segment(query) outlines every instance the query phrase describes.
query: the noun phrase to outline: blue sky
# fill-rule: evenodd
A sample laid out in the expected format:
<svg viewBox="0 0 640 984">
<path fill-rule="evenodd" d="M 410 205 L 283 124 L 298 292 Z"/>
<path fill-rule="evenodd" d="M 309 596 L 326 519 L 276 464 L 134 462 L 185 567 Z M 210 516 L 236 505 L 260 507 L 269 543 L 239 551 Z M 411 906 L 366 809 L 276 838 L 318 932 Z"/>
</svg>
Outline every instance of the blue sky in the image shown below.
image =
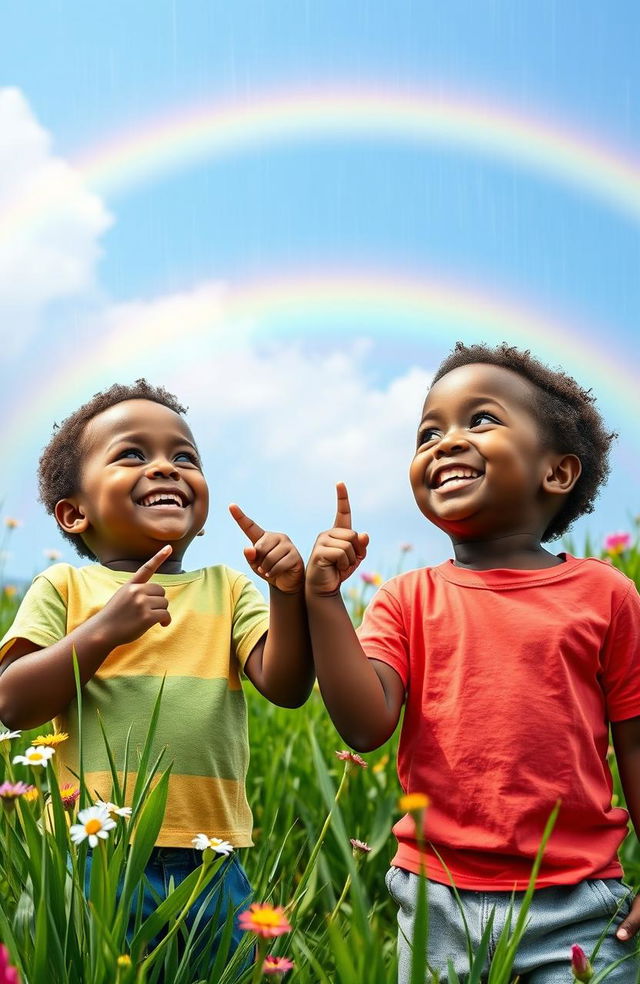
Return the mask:
<svg viewBox="0 0 640 984">
<path fill-rule="evenodd" d="M 587 2 L 370 2 L 168 2 L 92 5 L 43 1 L 37 7 L 3 4 L 0 67 L 0 316 L 5 461 L 0 491 L 4 513 L 22 521 L 6 545 L 6 577 L 27 578 L 47 563 L 42 550 L 57 548 L 74 560 L 35 498 L 35 464 L 53 424 L 99 388 L 143 374 L 175 390 L 186 405 L 204 454 L 214 502 L 206 536 L 186 556 L 192 567 L 220 560 L 244 570 L 242 539 L 224 510 L 234 499 L 266 527 L 287 529 L 305 554 L 333 514 L 333 484 L 339 478 L 350 483 L 356 522 L 371 533 L 369 568 L 394 570 L 401 542 L 414 544 L 413 563 L 438 562 L 448 555 L 448 541 L 416 515 L 406 476 L 421 401 L 431 373 L 458 337 L 478 341 L 482 326 L 408 317 L 405 310 L 373 310 L 370 300 L 318 311 L 312 302 L 287 312 L 285 285 L 277 308 L 253 307 L 238 323 L 233 301 L 268 280 L 292 286 L 308 277 L 361 271 L 371 279 L 453 284 L 455 289 L 509 300 L 514 307 L 542 312 L 558 332 L 524 340 L 549 363 L 561 362 L 598 395 L 607 420 L 620 433 L 612 478 L 595 512 L 576 527 L 577 540 L 627 527 L 638 511 L 640 428 L 631 388 L 615 390 L 618 373 L 633 377 L 637 364 L 640 211 L 620 207 L 558 175 L 467 146 L 340 131 L 238 145 L 222 156 L 178 157 L 170 173 L 149 166 L 135 181 L 100 186 L 77 163 L 92 149 L 197 106 L 250 105 L 272 93 L 378 90 L 489 104 L 584 135 L 627 163 L 640 162 L 640 73 L 636 51 L 640 17 L 636 5 Z M 18 220 L 3 237 L 3 216 L 45 174 L 49 189 L 42 217 Z M 109 357 L 103 341 L 113 334 L 120 348 Z M 212 324 L 193 328 L 210 309 Z"/>
</svg>

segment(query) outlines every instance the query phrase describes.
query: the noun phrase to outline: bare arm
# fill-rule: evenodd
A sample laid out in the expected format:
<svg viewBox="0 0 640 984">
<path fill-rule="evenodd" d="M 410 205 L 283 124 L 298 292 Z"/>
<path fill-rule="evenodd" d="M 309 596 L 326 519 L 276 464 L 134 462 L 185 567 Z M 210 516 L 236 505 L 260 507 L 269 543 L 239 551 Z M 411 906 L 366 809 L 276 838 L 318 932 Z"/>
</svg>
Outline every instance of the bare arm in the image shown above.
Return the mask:
<svg viewBox="0 0 640 984">
<path fill-rule="evenodd" d="M 160 585 L 148 581 L 171 553 L 171 547 L 165 547 L 139 568 L 130 581 L 121 587 L 102 610 L 53 645 L 41 649 L 25 639 L 17 639 L 0 666 L 0 718 L 8 727 L 26 729 L 38 726 L 61 713 L 76 696 L 72 654 L 76 649 L 81 685 L 88 681 L 115 647 L 138 638 L 153 624 L 168 625 L 171 621 L 164 590 Z"/>
<path fill-rule="evenodd" d="M 621 782 L 627 806 L 636 835 L 640 840 L 640 716 L 612 724 L 612 735 Z M 629 915 L 616 930 L 620 939 L 628 939 L 636 935 L 640 927 L 640 896 L 636 896 Z"/>
<path fill-rule="evenodd" d="M 362 649 L 340 594 L 340 586 L 355 570 L 365 556 L 368 537 L 352 530 L 351 513 L 346 487 L 340 482 L 337 487 L 337 509 L 334 528 L 318 536 L 307 566 L 306 593 L 308 616 L 317 675 L 322 695 L 330 715 L 339 733 L 350 746 L 359 751 L 368 751 L 384 743 L 396 728 L 404 699 L 403 683 L 395 670 L 378 660 L 369 660 Z"/>
<path fill-rule="evenodd" d="M 266 532 L 233 503 L 230 507 L 231 514 L 252 544 L 244 549 L 245 556 L 253 571 L 269 583 L 270 616 L 268 632 L 253 649 L 245 665 L 245 672 L 257 690 L 273 703 L 286 707 L 297 707 L 304 703 L 310 694 L 315 676 L 308 629 L 304 593 L 304 566 L 301 556 L 289 538 L 281 533 Z"/>
</svg>

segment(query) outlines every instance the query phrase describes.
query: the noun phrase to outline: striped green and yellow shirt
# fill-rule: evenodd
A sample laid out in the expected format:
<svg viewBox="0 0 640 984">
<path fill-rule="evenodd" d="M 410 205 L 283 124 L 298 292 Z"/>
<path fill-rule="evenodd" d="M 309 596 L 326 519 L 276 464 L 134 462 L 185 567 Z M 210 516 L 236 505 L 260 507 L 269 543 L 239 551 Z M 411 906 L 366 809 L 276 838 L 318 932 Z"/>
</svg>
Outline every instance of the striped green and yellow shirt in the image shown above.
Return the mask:
<svg viewBox="0 0 640 984">
<path fill-rule="evenodd" d="M 117 769 L 124 768 L 126 736 L 131 727 L 127 788 L 132 791 L 135 780 L 135 765 L 142 749 L 162 679 L 166 677 L 151 762 L 166 747 L 161 769 L 172 762 L 167 809 L 157 845 L 188 847 L 198 831 L 228 840 L 236 847 L 251 845 L 252 816 L 246 799 L 245 782 L 249 754 L 245 702 L 239 675 L 248 657 L 268 628 L 268 605 L 246 576 L 221 565 L 176 575 L 154 575 L 152 580 L 164 586 L 173 622 L 167 627 L 154 625 L 136 641 L 113 649 L 83 691 L 83 760 L 87 787 L 103 800 L 111 799 L 111 776 L 97 712 L 101 715 Z M 40 647 L 50 646 L 100 610 L 132 575 L 97 565 L 78 568 L 59 563 L 38 576 L 28 590 L 12 625 L 0 643 L 0 659 L 9 651 L 15 638 L 25 638 Z M 55 730 L 69 732 L 70 739 L 57 747 L 56 757 L 60 781 L 74 781 L 68 770 L 79 771 L 77 704 L 75 700 L 54 722 Z"/>
</svg>

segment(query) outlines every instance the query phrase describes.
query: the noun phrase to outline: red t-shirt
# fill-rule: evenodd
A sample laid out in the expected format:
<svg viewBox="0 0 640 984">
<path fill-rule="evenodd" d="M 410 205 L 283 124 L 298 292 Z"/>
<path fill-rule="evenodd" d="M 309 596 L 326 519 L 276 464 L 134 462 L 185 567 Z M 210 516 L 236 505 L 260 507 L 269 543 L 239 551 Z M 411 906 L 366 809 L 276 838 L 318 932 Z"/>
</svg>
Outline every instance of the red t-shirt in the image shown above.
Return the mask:
<svg viewBox="0 0 640 984">
<path fill-rule="evenodd" d="M 425 869 L 428 877 L 447 884 L 450 878 L 437 856 L 441 857 L 457 887 L 484 891 L 525 889 L 550 811 L 559 798 L 563 802 L 542 863 L 537 886 L 573 884 L 587 878 L 620 877 L 617 851 L 627 832 L 628 813 L 611 805 L 612 781 L 607 762 L 608 724 L 640 715 L 640 598 L 633 582 L 604 562 L 567 556 L 564 563 L 549 569 L 470 571 L 451 563 L 398 575 L 381 587 L 367 610 L 358 636 L 367 656 L 387 663 L 399 673 L 407 692 L 398 756 L 398 774 L 403 791 L 426 793 L 432 802 L 425 816 Z M 393 864 L 417 873 L 421 867 L 412 816 L 405 816 L 393 828 L 399 844 Z"/>
</svg>

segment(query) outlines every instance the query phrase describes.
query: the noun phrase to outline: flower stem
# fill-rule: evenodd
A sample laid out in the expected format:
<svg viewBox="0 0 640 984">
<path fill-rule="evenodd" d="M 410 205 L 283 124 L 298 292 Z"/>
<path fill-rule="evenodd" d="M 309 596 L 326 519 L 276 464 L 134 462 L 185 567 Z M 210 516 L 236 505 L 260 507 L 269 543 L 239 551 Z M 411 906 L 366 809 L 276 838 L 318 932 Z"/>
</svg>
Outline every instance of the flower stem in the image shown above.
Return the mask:
<svg viewBox="0 0 640 984">
<path fill-rule="evenodd" d="M 251 980 L 251 984 L 259 984 L 259 983 L 263 976 L 263 965 L 268 943 L 266 939 L 259 937 L 258 942 L 255 964 Z"/>
<path fill-rule="evenodd" d="M 304 889 L 315 866 L 319 852 L 330 826 L 334 810 L 340 799 L 346 785 L 348 776 L 350 769 L 350 764 L 347 760 L 345 763 L 343 774 L 335 796 L 333 804 L 326 818 L 310 857 L 306 867 L 299 881 L 292 898 L 286 908 L 288 914 L 293 912 L 300 901 Z"/>
<path fill-rule="evenodd" d="M 346 897 L 350 887 L 352 878 L 350 872 L 346 880 L 341 894 L 328 920 L 328 925 L 331 925 L 335 919 Z"/>
</svg>

